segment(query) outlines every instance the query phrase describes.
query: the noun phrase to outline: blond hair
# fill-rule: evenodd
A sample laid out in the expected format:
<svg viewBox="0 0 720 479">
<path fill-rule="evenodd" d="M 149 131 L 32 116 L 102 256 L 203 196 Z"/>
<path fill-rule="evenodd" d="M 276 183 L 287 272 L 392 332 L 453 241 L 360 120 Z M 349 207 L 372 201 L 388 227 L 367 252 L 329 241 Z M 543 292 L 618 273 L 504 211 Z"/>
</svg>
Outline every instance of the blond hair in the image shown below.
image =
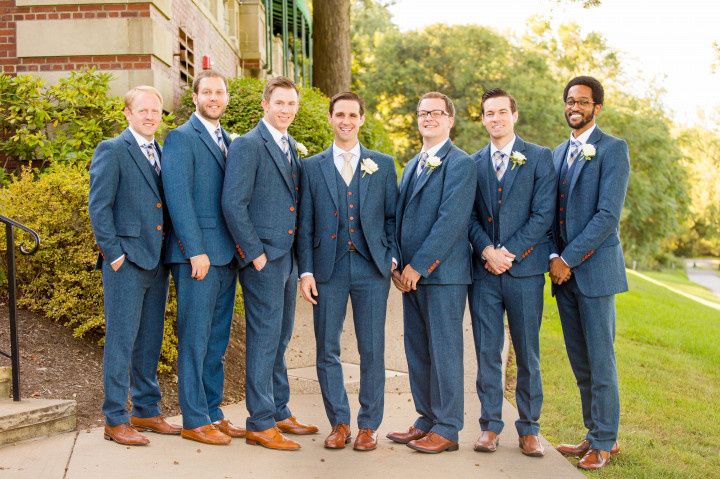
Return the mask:
<svg viewBox="0 0 720 479">
<path fill-rule="evenodd" d="M 147 93 L 154 94 L 159 100 L 162 107 L 163 104 L 163 99 L 161 93 L 155 88 L 151 86 L 143 85 L 139 85 L 129 90 L 126 94 L 124 98 L 124 104 L 126 109 L 131 109 L 132 104 L 136 97 L 142 93 Z"/>
</svg>

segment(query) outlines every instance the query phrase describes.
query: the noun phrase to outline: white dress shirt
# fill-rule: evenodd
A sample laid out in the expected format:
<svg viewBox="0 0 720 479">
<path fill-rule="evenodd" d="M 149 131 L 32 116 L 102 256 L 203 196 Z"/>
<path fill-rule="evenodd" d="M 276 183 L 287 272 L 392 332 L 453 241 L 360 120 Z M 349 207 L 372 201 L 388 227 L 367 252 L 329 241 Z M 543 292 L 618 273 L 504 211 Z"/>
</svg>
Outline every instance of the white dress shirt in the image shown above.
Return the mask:
<svg viewBox="0 0 720 479">
<path fill-rule="evenodd" d="M 491 140 L 490 147 L 490 154 L 491 162 L 495 152 L 499 151 L 505 155 L 503 169 L 502 173 L 504 174 L 509 164 L 510 160 L 510 156 L 516 140 L 516 136 L 514 134 L 512 138 L 504 147 L 500 148 L 499 150 Z M 493 170 L 495 170 L 495 166 L 493 163 Z"/>
<path fill-rule="evenodd" d="M 359 141 L 356 145 L 349 150 L 345 150 L 341 148 L 335 143 L 333 143 L 332 150 L 334 163 L 339 173 L 342 173 L 342 169 L 344 165 L 345 160 L 343 156 L 346 152 L 352 153 L 352 158 L 350 162 L 353 172 L 355 172 L 360 160 L 360 146 Z"/>
<path fill-rule="evenodd" d="M 284 151 L 284 148 L 282 140 L 282 136 L 288 137 L 288 148 L 289 146 L 289 138 L 287 132 L 283 133 L 278 130 L 274 127 L 264 118 L 260 121 L 262 121 L 269 131 L 277 145 Z"/>
<path fill-rule="evenodd" d="M 438 151 L 449 141 L 449 137 L 447 139 L 436 145 L 425 151 L 424 146 L 420 153 L 424 151 L 427 153 L 428 157 L 429 158 L 437 155 Z M 415 174 L 419 174 L 421 171 L 420 162 L 418 162 Z"/>
</svg>

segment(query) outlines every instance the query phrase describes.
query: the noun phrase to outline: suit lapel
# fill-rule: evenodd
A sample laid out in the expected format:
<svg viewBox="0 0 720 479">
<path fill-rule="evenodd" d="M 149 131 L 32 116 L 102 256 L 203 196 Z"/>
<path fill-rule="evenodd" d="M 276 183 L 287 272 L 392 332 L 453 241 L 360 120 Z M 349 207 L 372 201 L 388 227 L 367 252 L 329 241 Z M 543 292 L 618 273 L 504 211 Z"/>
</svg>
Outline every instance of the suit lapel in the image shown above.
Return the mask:
<svg viewBox="0 0 720 479">
<path fill-rule="evenodd" d="M 558 178 L 561 172 L 563 163 L 567 156 L 567 152 L 569 147 L 569 140 L 567 140 L 563 143 L 555 150 L 553 159 L 556 172 Z"/>
<path fill-rule="evenodd" d="M 153 170 L 146 156 L 142 152 L 134 137 L 130 131 L 127 128 L 123 133 L 123 139 L 126 141 L 129 154 L 145 178 L 151 188 L 158 197 L 160 197 L 156 173 Z"/>
<path fill-rule="evenodd" d="M 407 187 L 413 174 L 415 174 L 419 157 L 419 153 L 406 165 L 401 182 L 400 189 L 400 195 L 403 200 L 406 196 L 407 192 Z"/>
<path fill-rule="evenodd" d="M 510 157 L 508 160 L 508 165 L 505 174 L 505 185 L 502 194 L 502 205 L 504 205 L 515 178 L 520 170 L 523 166 L 519 165 L 515 166 Z M 516 151 L 524 154 L 525 149 L 525 142 L 518 136 L 516 136 L 516 140 L 511 153 Z"/>
<path fill-rule="evenodd" d="M 483 180 L 480 188 L 483 199 L 491 215 L 492 213 L 492 200 L 491 202 L 493 188 L 491 182 L 493 179 L 488 173 L 495 170 L 491 167 L 490 146 L 489 144 L 480 152 L 479 159 L 480 164 L 479 166 L 482 179 Z"/>
<path fill-rule="evenodd" d="M 337 211 L 339 209 L 337 184 L 336 175 L 336 168 L 334 162 L 332 151 L 332 146 L 324 152 L 320 162 L 320 168 L 323 174 L 330 195 Z"/>
<path fill-rule="evenodd" d="M 576 160 L 578 164 L 576 165 L 571 179 L 570 186 L 568 194 L 568 199 L 571 197 L 574 187 L 578 179 L 580 172 L 587 162 L 587 160 L 581 152 Z M 592 144 L 593 146 L 601 140 L 603 134 L 600 129 L 596 125 L 595 129 L 588 139 L 587 144 Z"/>
<path fill-rule="evenodd" d="M 414 197 L 425 185 L 429 179 L 435 172 L 435 171 L 428 168 L 425 172 L 423 172 L 417 180 L 414 190 L 411 194 L 410 200 L 411 202 Z M 443 162 L 452 145 L 451 141 L 448 139 L 441 149 L 437 152 L 436 156 Z M 435 169 L 442 168 L 442 164 Z"/>
<path fill-rule="evenodd" d="M 360 156 L 359 161 L 357 167 L 358 171 L 360 188 L 359 199 L 359 206 L 361 213 L 365 203 L 366 197 L 371 180 L 373 175 L 369 174 L 364 175 L 360 169 L 362 164 L 363 158 L 370 158 L 367 152 L 361 144 L 360 146 Z"/>
<path fill-rule="evenodd" d="M 210 134 L 202 122 L 193 114 L 191 117 L 191 123 L 201 139 L 213 156 L 223 171 L 225 170 L 225 158 L 220 148 Z"/>
<path fill-rule="evenodd" d="M 292 195 L 296 193 L 290 174 L 290 166 L 287 159 L 267 128 L 266 128 L 261 119 L 258 126 L 261 135 L 265 141 L 265 146 L 267 150 L 279 171 Z"/>
</svg>

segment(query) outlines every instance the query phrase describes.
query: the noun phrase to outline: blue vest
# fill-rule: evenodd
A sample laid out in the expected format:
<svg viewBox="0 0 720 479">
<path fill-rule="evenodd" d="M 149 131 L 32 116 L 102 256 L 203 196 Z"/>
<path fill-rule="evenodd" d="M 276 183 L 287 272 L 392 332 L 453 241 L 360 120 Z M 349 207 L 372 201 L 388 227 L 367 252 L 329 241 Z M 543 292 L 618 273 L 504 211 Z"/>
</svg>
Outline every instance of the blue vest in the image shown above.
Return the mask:
<svg viewBox="0 0 720 479">
<path fill-rule="evenodd" d="M 349 251 L 350 242 L 354 245 L 357 252 L 363 256 L 366 260 L 371 260 L 369 249 L 364 236 L 360 219 L 359 200 L 360 167 L 355 170 L 350 186 L 346 186 L 344 179 L 340 176 L 339 172 L 335 168 L 339 209 L 338 246 L 336 254 L 336 261 Z"/>
<path fill-rule="evenodd" d="M 503 191 L 505 187 L 505 179 L 510 168 L 509 163 L 503 176 L 502 179 L 498 180 L 494 166 L 492 160 L 489 165 L 491 178 L 494 178 L 493 187 L 494 185 L 494 194 L 490 194 L 493 199 L 492 207 L 493 227 L 493 236 L 492 234 L 493 247 L 497 247 L 500 242 L 500 220 L 499 213 L 502 202 Z"/>
<path fill-rule="evenodd" d="M 566 216 L 568 199 L 570 188 L 570 182 L 578 161 L 577 157 L 570 168 L 568 168 L 567 163 L 567 159 L 563 159 L 563 164 L 560 175 L 558 190 L 558 198 L 557 202 L 558 208 L 558 220 L 560 228 L 561 237 L 563 245 L 567 244 Z"/>
</svg>

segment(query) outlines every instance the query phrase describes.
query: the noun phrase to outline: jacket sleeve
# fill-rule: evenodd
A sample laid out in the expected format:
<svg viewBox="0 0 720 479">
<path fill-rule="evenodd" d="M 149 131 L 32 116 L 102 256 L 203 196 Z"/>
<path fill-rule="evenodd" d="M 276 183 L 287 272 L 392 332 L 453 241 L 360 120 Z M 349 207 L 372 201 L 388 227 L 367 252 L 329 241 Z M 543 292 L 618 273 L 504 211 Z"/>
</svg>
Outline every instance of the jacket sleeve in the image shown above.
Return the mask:
<svg viewBox="0 0 720 479">
<path fill-rule="evenodd" d="M 398 191 L 397 176 L 393 157 L 389 157 L 389 170 L 386 177 L 385 198 L 384 204 L 385 206 L 385 220 L 384 224 L 385 230 L 385 235 L 390 245 L 391 257 L 396 259 L 397 263 L 400 264 L 400 256 L 396 236 L 396 216 L 398 197 Z"/>
<path fill-rule="evenodd" d="M 310 167 L 306 162 L 300 170 L 300 175 L 301 185 L 300 190 L 301 194 L 298 215 L 297 242 L 298 268 L 298 275 L 305 273 L 314 273 L 313 268 L 314 260 L 313 256 L 314 250 L 313 243 L 313 239 L 315 235 L 314 214 L 314 208 L 312 192 L 308 171 Z"/>
<path fill-rule="evenodd" d="M 482 220 L 478 213 L 478 206 L 481 200 L 481 190 L 477 186 L 480 173 L 478 162 L 474 161 L 475 173 L 476 191 L 473 200 L 474 200 L 468 227 L 469 240 L 473 248 L 473 253 L 479 257 L 481 257 L 483 252 L 487 246 L 493 246 L 493 242 L 482 226 L 481 222 Z"/>
<path fill-rule="evenodd" d="M 92 159 L 90 169 L 89 214 L 96 241 L 105 259 L 110 263 L 124 254 L 116 232 L 114 220 L 113 208 L 120 178 L 120 168 L 118 155 L 111 141 L 103 141 L 97 146 Z"/>
</svg>

